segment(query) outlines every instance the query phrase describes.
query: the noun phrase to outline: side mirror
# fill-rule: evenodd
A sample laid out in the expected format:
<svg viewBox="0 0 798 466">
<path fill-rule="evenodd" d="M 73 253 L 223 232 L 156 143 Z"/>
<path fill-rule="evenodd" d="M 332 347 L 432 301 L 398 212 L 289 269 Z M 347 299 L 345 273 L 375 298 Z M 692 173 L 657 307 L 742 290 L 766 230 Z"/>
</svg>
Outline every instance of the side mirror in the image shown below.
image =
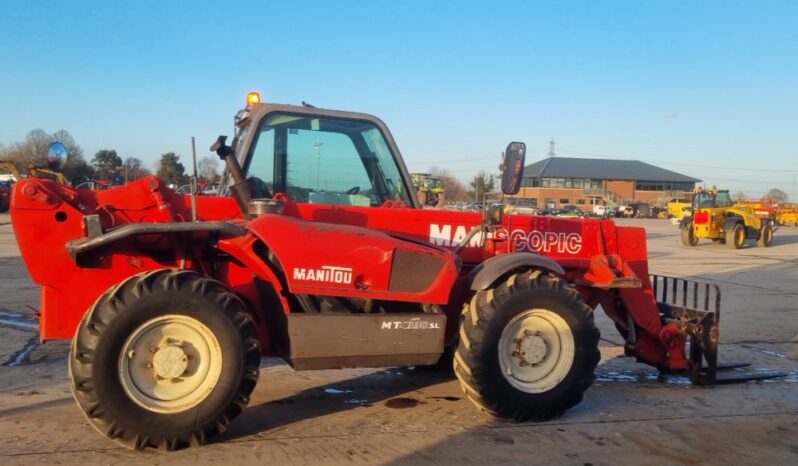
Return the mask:
<svg viewBox="0 0 798 466">
<path fill-rule="evenodd" d="M 501 184 L 502 192 L 506 195 L 513 195 L 518 193 L 520 189 L 523 175 L 525 158 L 526 147 L 523 142 L 511 142 L 507 147 L 504 154 L 501 168 L 502 172 L 502 177 Z"/>
<path fill-rule="evenodd" d="M 58 142 L 54 142 L 49 145 L 47 156 L 47 166 L 54 171 L 62 171 L 66 166 L 68 155 L 68 151 L 62 143 Z"/>
</svg>

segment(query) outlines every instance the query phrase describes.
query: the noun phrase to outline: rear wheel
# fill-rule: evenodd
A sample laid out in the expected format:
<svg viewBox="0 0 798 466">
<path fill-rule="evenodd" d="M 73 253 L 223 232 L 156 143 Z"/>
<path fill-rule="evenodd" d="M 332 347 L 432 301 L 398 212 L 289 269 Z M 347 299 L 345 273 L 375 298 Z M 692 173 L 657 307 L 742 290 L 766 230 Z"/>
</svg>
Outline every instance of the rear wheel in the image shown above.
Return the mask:
<svg viewBox="0 0 798 466">
<path fill-rule="evenodd" d="M 203 444 L 211 437 L 225 430 L 230 421 L 243 411 L 257 382 L 260 352 L 255 325 L 247 313 L 244 303 L 221 283 L 191 271 L 160 270 L 135 276 L 113 287 L 101 297 L 84 318 L 73 341 L 69 362 L 69 369 L 74 397 L 86 417 L 99 432 L 126 447 L 140 450 L 149 447 L 173 450 L 194 444 Z"/>
<path fill-rule="evenodd" d="M 691 247 L 697 245 L 698 239 L 694 234 L 693 228 L 693 224 L 691 223 L 685 225 L 681 230 L 681 240 L 683 245 Z"/>
<path fill-rule="evenodd" d="M 768 223 L 762 226 L 760 233 L 760 237 L 757 243 L 761 247 L 769 247 L 772 243 L 774 233 L 772 225 Z"/>
<path fill-rule="evenodd" d="M 742 248 L 745 242 L 746 237 L 745 226 L 741 223 L 736 223 L 733 228 L 727 229 L 725 233 L 726 239 L 726 244 L 728 248 L 734 249 L 738 249 Z"/>
<path fill-rule="evenodd" d="M 511 275 L 508 280 L 492 289 L 478 292 L 465 308 L 460 330 L 460 340 L 454 363 L 455 373 L 465 394 L 478 408 L 499 417 L 517 420 L 543 420 L 557 417 L 581 401 L 583 394 L 592 383 L 595 369 L 600 357 L 598 349 L 599 332 L 594 323 L 592 311 L 584 303 L 580 294 L 572 287 L 560 279 L 536 272 Z"/>
</svg>

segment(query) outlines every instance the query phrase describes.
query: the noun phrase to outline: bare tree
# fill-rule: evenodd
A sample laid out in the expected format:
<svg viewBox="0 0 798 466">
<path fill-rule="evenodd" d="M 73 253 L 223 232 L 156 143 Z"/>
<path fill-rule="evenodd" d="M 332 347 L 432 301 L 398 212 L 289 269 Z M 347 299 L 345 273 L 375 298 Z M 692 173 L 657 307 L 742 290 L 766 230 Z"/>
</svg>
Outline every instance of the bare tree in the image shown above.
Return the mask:
<svg viewBox="0 0 798 466">
<path fill-rule="evenodd" d="M 481 201 L 485 195 L 494 191 L 495 189 L 495 179 L 494 175 L 490 174 L 483 170 L 481 170 L 472 180 L 469 184 L 470 186 L 468 193 L 469 198 Z"/>
<path fill-rule="evenodd" d="M 786 192 L 780 189 L 776 188 L 771 188 L 768 192 L 765 197 L 769 199 L 773 202 L 779 204 L 784 203 L 788 200 L 788 196 Z"/>
<path fill-rule="evenodd" d="M 150 171 L 143 166 L 143 161 L 135 157 L 127 157 L 123 162 L 121 170 L 122 174 L 125 178 L 126 182 L 134 181 L 142 177 L 150 174 Z"/>
<path fill-rule="evenodd" d="M 68 154 L 67 163 L 63 174 L 69 179 L 78 176 L 93 176 L 93 169 L 83 157 L 83 150 L 75 141 L 69 132 L 63 129 L 50 134 L 41 129 L 34 129 L 28 133 L 23 141 L 13 143 L 8 146 L 0 147 L 0 159 L 15 162 L 23 171 L 30 166 L 39 167 L 46 166 L 46 157 L 49 144 L 55 141 L 59 141 L 67 148 Z"/>
<path fill-rule="evenodd" d="M 219 162 L 218 158 L 211 156 L 206 156 L 199 159 L 197 163 L 198 177 L 201 180 L 212 185 L 218 182 L 220 177 L 219 172 Z"/>
</svg>

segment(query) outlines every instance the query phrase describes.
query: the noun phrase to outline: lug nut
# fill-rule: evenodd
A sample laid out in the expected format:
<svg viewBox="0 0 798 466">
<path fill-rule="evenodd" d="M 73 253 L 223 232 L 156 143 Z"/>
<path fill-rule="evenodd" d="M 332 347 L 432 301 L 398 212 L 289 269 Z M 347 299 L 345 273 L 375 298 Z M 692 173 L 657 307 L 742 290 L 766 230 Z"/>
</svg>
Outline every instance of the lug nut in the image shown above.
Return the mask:
<svg viewBox="0 0 798 466">
<path fill-rule="evenodd" d="M 154 367 L 153 366 L 153 363 L 150 361 L 148 361 L 145 363 L 145 367 L 150 368 Z"/>
</svg>

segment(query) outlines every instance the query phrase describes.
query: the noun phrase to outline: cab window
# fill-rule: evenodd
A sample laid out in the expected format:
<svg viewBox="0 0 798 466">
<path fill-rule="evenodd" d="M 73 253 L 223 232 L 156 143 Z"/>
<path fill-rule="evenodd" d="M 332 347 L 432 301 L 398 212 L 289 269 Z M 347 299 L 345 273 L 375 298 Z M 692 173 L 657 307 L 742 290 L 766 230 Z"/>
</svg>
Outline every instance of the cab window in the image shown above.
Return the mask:
<svg viewBox="0 0 798 466">
<path fill-rule="evenodd" d="M 409 202 L 409 197 L 393 153 L 379 128 L 369 121 L 275 113 L 263 120 L 248 155 L 245 168 L 248 177 L 255 178 L 256 183 L 264 182 L 270 193 L 285 192 L 297 202 L 362 206 L 379 206 L 389 200 Z"/>
<path fill-rule="evenodd" d="M 709 208 L 713 207 L 713 197 L 711 193 L 704 192 L 694 194 L 693 205 L 693 209 L 704 208 Z"/>
<path fill-rule="evenodd" d="M 718 192 L 716 195 L 716 207 L 729 207 L 733 205 L 733 203 L 728 192 Z"/>
</svg>

